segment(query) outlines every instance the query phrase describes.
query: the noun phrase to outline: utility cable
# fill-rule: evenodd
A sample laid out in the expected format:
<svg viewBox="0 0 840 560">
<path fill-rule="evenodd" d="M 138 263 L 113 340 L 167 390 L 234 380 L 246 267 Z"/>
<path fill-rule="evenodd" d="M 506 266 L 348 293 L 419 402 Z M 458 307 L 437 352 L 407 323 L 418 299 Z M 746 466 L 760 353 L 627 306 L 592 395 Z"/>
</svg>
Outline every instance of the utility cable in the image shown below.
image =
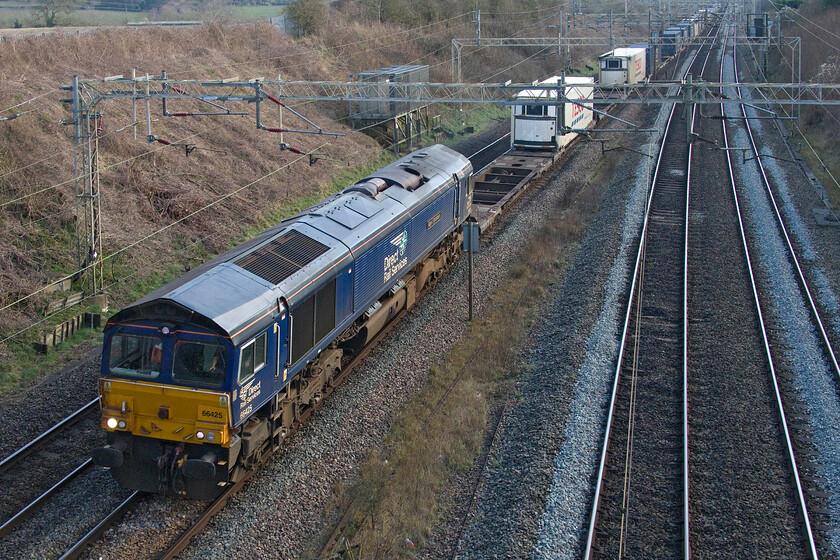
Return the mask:
<svg viewBox="0 0 840 560">
<path fill-rule="evenodd" d="M 0 110 L 2 112 L 10 111 L 16 108 L 40 99 L 44 97 L 61 91 L 59 88 L 55 88 L 46 92 L 11 106 Z"/>
<path fill-rule="evenodd" d="M 66 280 L 70 279 L 80 272 L 84 272 L 109 260 L 188 219 L 195 215 L 219 204 L 225 200 L 289 167 L 302 159 L 307 158 L 309 154 L 305 153 L 291 161 L 227 194 L 173 222 L 103 257 L 97 262 L 85 266 L 72 274 L 63 277 L 30 294 L 20 298 L 13 302 L 0 307 L 1 312 L 13 306 L 23 302 Z M 317 151 L 330 143 L 326 142 L 311 151 Z"/>
<path fill-rule="evenodd" d="M 166 230 L 219 203 L 244 189 L 249 187 L 281 170 L 286 168 L 307 156 L 309 154 L 304 154 L 287 164 L 275 170 L 197 210 L 180 219 L 175 221 L 143 238 L 104 257 L 96 263 L 84 267 L 73 274 L 60 279 L 34 292 L 0 308 L 0 312 L 24 301 L 65 280 L 72 277 L 79 272 L 83 272 L 92 266 L 99 265 L 144 241 Z M 0 204 L 0 208 L 76 180 L 74 179 L 66 181 L 10 201 Z M 161 150 L 167 146 L 163 146 L 154 150 L 150 150 L 144 153 L 101 168 L 103 171 Z M 535 54 L 512 65 L 494 75 L 508 70 L 538 55 L 548 47 L 546 47 Z M 205 130 L 183 138 L 180 143 L 207 131 Z M 326 142 L 319 146 L 316 151 L 330 143 Z"/>
</svg>

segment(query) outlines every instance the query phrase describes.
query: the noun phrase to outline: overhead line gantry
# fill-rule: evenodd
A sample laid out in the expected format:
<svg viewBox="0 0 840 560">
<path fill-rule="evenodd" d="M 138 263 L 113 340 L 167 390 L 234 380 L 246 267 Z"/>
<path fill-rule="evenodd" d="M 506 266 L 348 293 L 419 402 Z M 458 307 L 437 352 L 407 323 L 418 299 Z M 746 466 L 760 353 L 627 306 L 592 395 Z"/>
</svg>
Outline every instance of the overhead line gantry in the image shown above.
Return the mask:
<svg viewBox="0 0 840 560">
<path fill-rule="evenodd" d="M 136 114 L 137 102 L 146 104 L 147 142 L 169 143 L 152 134 L 150 113 L 152 100 L 162 101 L 195 100 L 212 106 L 210 111 L 193 113 L 164 109 L 164 117 L 242 115 L 246 112 L 229 109 L 226 103 L 254 103 L 257 129 L 278 133 L 290 132 L 329 135 L 339 135 L 324 130 L 287 106 L 287 101 L 389 102 L 428 103 L 492 103 L 503 106 L 527 104 L 536 105 L 553 105 L 565 103 L 591 104 L 593 99 L 574 99 L 567 97 L 563 82 L 553 85 L 537 85 L 529 83 L 388 83 L 385 89 L 381 83 L 362 82 L 266 80 L 262 78 L 247 80 L 180 80 L 168 78 L 165 73 L 160 77 L 125 78 L 120 76 L 98 79 L 74 79 L 72 85 L 63 88 L 71 91 L 73 97 L 65 101 L 71 104 L 73 117 L 65 122 L 74 126 L 77 196 L 81 218 L 79 222 L 79 274 L 91 270 L 89 291 L 94 294 L 102 289 L 98 141 L 102 126 L 101 104 L 107 100 L 128 99 L 135 107 L 134 125 L 139 124 Z M 612 104 L 660 104 L 665 103 L 720 104 L 720 91 L 730 91 L 737 85 L 751 105 L 766 107 L 781 104 L 798 106 L 807 104 L 840 105 L 840 84 L 784 83 L 725 83 L 694 81 L 690 78 L 684 81 L 662 81 L 613 86 L 594 85 L 594 98 Z M 307 122 L 311 128 L 298 130 L 276 127 L 263 125 L 260 105 L 269 100 L 281 110 L 286 108 Z M 515 94 L 523 90 L 549 90 L 555 92 L 555 99 L 518 101 Z M 281 141 L 280 148 L 302 153 Z"/>
</svg>

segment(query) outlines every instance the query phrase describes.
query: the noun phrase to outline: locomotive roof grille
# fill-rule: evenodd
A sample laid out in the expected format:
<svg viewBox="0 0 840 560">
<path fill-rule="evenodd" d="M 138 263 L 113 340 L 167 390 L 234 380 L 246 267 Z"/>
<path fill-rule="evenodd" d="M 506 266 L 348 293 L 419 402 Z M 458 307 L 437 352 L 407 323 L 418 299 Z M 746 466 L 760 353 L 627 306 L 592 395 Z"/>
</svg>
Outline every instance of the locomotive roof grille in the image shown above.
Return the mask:
<svg viewBox="0 0 840 560">
<path fill-rule="evenodd" d="M 236 265 L 274 284 L 278 284 L 326 252 L 329 248 L 325 245 L 295 230 L 291 230 L 261 247 L 257 250 L 235 261 Z"/>
</svg>

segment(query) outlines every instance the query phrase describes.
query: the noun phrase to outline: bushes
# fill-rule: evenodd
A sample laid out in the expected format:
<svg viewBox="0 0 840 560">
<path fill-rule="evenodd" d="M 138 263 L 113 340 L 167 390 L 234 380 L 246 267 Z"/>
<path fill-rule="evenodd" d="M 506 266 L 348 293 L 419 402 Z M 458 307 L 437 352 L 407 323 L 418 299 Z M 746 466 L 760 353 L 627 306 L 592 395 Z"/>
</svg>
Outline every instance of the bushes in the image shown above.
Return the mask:
<svg viewBox="0 0 840 560">
<path fill-rule="evenodd" d="M 287 6 L 287 12 L 290 20 L 291 20 L 298 35 L 308 35 L 317 33 L 320 29 L 324 21 L 326 14 L 326 6 L 323 0 L 299 0 Z"/>
</svg>

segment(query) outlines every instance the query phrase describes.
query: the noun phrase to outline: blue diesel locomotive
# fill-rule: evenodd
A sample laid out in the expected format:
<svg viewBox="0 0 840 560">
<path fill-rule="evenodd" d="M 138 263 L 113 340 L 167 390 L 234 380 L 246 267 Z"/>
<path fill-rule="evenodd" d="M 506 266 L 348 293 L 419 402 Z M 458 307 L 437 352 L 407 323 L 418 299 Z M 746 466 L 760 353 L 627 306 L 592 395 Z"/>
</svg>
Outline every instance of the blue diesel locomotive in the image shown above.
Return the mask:
<svg viewBox="0 0 840 560">
<path fill-rule="evenodd" d="M 108 468 L 121 486 L 151 492 L 174 492 L 195 499 L 212 499 L 255 464 L 268 446 L 278 444 L 306 409 L 315 404 L 352 354 L 358 352 L 400 309 L 412 307 L 420 291 L 456 257 L 460 247 L 460 225 L 470 213 L 473 184 L 472 166 L 465 157 L 439 144 L 407 155 L 348 188 L 160 288 L 114 315 L 106 324 L 100 382 L 103 427 L 107 432 L 107 444 L 92 451 L 95 463 Z"/>
</svg>

